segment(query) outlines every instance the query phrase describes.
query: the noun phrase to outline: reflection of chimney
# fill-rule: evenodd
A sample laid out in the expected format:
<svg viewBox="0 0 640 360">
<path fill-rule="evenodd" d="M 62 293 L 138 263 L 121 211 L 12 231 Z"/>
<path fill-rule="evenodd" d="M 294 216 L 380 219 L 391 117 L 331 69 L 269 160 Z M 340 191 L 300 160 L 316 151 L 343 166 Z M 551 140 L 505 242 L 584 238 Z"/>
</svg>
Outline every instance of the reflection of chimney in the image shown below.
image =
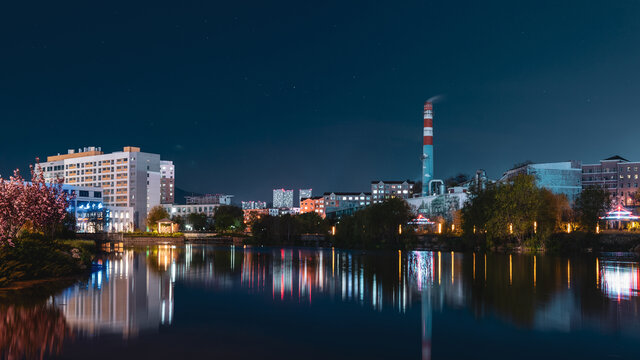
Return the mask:
<svg viewBox="0 0 640 360">
<path fill-rule="evenodd" d="M 428 101 L 424 103 L 423 130 L 423 154 L 422 158 L 423 160 L 422 183 L 422 196 L 428 196 L 430 191 L 428 190 L 429 183 L 433 178 L 433 106 L 431 102 Z"/>
</svg>

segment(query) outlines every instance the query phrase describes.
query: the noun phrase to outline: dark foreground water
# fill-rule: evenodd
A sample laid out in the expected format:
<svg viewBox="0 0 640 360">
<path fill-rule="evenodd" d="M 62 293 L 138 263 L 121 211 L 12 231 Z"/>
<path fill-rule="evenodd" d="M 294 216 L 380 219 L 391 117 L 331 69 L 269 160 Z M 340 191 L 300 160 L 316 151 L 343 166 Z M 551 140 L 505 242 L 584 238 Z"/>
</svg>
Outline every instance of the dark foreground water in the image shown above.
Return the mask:
<svg viewBox="0 0 640 360">
<path fill-rule="evenodd" d="M 405 252 L 370 252 L 299 248 L 253 248 L 188 245 L 181 247 L 163 246 L 115 251 L 98 262 L 103 266 L 85 280 L 21 293 L 3 294 L 0 298 L 0 357 L 55 357 L 85 359 L 154 359 L 167 358 L 268 359 L 640 359 L 639 266 L 636 258 L 617 254 L 568 258 L 547 256 L 483 254 L 417 251 Z"/>
</svg>

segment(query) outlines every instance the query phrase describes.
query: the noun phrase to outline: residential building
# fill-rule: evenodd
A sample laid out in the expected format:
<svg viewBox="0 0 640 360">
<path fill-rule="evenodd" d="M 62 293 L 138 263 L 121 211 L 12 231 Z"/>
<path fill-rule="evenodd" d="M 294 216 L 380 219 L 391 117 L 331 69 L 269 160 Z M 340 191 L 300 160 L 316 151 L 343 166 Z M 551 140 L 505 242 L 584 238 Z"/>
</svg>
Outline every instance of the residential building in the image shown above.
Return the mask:
<svg viewBox="0 0 640 360">
<path fill-rule="evenodd" d="M 398 198 L 407 199 L 412 197 L 413 188 L 415 184 L 414 182 L 408 180 L 402 181 L 380 181 L 376 180 L 371 182 L 371 191 L 373 203 L 378 203 L 390 198 Z"/>
<path fill-rule="evenodd" d="M 619 156 L 615 156 L 602 160 L 597 164 L 582 164 L 582 188 L 590 186 L 598 186 L 604 188 L 610 193 L 612 201 L 612 205 L 633 206 L 637 205 L 634 199 L 636 193 L 640 182 L 640 162 L 633 162 Z"/>
<path fill-rule="evenodd" d="M 188 204 L 184 205 L 174 204 L 165 204 L 167 205 L 162 205 L 172 218 L 175 216 L 180 216 L 185 217 L 192 213 L 202 213 L 212 218 L 217 208 L 222 204 Z"/>
<path fill-rule="evenodd" d="M 108 209 L 124 215 L 123 220 L 127 220 L 126 216 L 129 215 L 134 228 L 144 229 L 146 216 L 151 207 L 161 204 L 161 182 L 160 155 L 142 152 L 139 147 L 126 146 L 120 151 L 105 154 L 100 147 L 86 147 L 77 151 L 70 149 L 67 154 L 48 156 L 47 161 L 38 164 L 36 168 L 43 171 L 46 181 L 51 182 L 58 178 L 63 178 L 64 184 L 100 188 L 102 192 L 103 205 Z"/>
<path fill-rule="evenodd" d="M 231 199 L 234 195 L 218 194 L 204 194 L 206 195 L 190 196 L 185 196 L 187 206 L 188 205 L 196 205 L 194 204 L 203 205 L 231 205 Z"/>
<path fill-rule="evenodd" d="M 299 203 L 297 204 L 301 204 L 302 200 L 307 198 L 311 198 L 312 196 L 312 189 L 299 189 Z"/>
<path fill-rule="evenodd" d="M 582 184 L 581 165 L 580 161 L 566 161 L 564 162 L 542 163 L 532 163 L 523 165 L 505 172 L 500 180 L 500 182 L 511 181 L 517 176 L 521 174 L 530 175 L 534 176 L 538 187 L 546 188 L 556 194 L 565 194 L 570 202 L 574 202 L 576 198 L 580 193 L 582 189 Z"/>
<path fill-rule="evenodd" d="M 331 213 L 339 211 L 345 212 L 342 210 L 348 209 L 351 211 L 362 208 L 371 204 L 372 198 L 371 193 L 359 192 L 327 192 L 323 194 L 325 210 L 325 215 L 332 218 L 335 214 Z"/>
<path fill-rule="evenodd" d="M 314 212 L 324 218 L 326 217 L 325 211 L 324 200 L 324 196 L 318 196 L 306 198 L 301 200 L 300 207 L 300 214 Z"/>
<path fill-rule="evenodd" d="M 293 190 L 278 189 L 274 189 L 273 192 L 273 205 L 272 203 L 273 208 L 291 208 L 294 206 L 293 201 Z"/>
<path fill-rule="evenodd" d="M 160 173 L 161 177 L 160 182 L 161 186 L 160 190 L 161 194 L 161 204 L 171 204 L 175 203 L 175 167 L 172 161 L 160 160 Z"/>
<path fill-rule="evenodd" d="M 258 201 L 242 201 L 241 204 L 243 210 L 262 209 L 266 209 L 266 202 Z"/>
</svg>

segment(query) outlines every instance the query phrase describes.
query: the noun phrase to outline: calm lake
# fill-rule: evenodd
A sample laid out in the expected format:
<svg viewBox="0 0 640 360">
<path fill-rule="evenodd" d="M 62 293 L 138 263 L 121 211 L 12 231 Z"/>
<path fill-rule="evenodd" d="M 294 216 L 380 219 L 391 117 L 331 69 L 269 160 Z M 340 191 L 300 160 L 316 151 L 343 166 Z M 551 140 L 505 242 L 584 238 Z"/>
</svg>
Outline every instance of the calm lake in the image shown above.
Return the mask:
<svg viewBox="0 0 640 360">
<path fill-rule="evenodd" d="M 419 251 L 350 251 L 334 249 L 212 246 L 185 245 L 117 249 L 99 259 L 91 276 L 56 286 L 42 286 L 19 293 L 4 293 L 0 298 L 0 357 L 33 357 L 83 359 L 157 359 L 161 358 L 274 359 L 589 359 L 640 359 L 640 268 L 637 258 L 626 253 L 567 257 Z"/>
</svg>

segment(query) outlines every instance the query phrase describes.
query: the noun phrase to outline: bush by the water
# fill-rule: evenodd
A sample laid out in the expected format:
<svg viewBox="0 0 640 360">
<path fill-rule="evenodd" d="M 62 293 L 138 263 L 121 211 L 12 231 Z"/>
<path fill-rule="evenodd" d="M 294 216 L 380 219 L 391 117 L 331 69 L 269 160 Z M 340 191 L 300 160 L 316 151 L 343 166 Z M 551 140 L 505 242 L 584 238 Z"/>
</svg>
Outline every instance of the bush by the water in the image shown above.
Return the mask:
<svg viewBox="0 0 640 360">
<path fill-rule="evenodd" d="M 67 276 L 81 272 L 91 265 L 91 261 L 95 250 L 95 243 L 90 241 L 76 240 L 65 241 L 61 240 L 51 241 L 37 235 L 31 235 L 28 237 L 20 238 L 15 241 L 13 246 L 5 244 L 0 247 L 0 286 L 5 286 L 13 282 Z"/>
<path fill-rule="evenodd" d="M 334 245 L 342 247 L 377 248 L 400 248 L 413 245 L 417 239 L 411 227 L 405 226 L 414 216 L 410 207 L 406 201 L 398 198 L 392 198 L 380 203 L 374 204 L 356 212 L 352 215 L 343 217 L 336 225 L 336 233 L 334 237 Z"/>
<path fill-rule="evenodd" d="M 297 215 L 285 215 L 277 217 L 266 215 L 255 220 L 252 225 L 252 230 L 253 240 L 260 244 L 294 244 L 300 241 L 303 234 L 316 234 L 327 235 L 330 228 L 330 223 L 314 212 Z"/>
</svg>

